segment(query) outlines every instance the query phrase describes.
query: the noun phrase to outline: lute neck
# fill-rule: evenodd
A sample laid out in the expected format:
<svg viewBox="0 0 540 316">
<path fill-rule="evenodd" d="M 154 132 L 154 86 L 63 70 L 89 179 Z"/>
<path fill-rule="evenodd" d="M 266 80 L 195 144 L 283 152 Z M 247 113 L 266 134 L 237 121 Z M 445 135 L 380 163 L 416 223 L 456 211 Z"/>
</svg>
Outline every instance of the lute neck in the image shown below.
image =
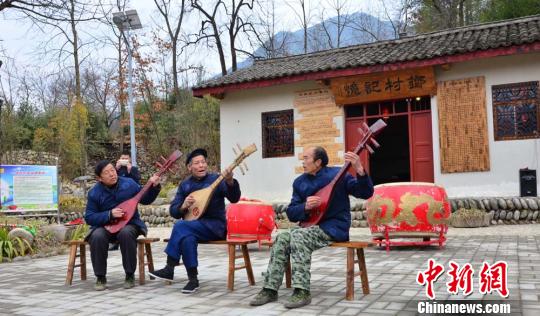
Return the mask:
<svg viewBox="0 0 540 316">
<path fill-rule="evenodd" d="M 140 191 L 139 191 L 135 197 L 138 200 L 136 201 L 140 201 L 150 188 L 151 188 L 152 184 L 150 181 L 147 181 L 147 182 Z M 159 170 L 156 174 L 159 177 L 168 169 L 164 168 L 166 169 Z"/>
<path fill-rule="evenodd" d="M 334 185 L 341 180 L 341 179 L 345 174 L 349 168 L 350 168 L 351 164 L 350 162 L 346 162 L 342 167 L 340 170 L 336 175 L 331 182 L 333 186 Z M 355 154 L 359 155 L 360 153 L 364 148 L 366 143 L 372 135 L 371 131 L 368 131 L 364 136 L 357 146 L 353 151 Z"/>
<path fill-rule="evenodd" d="M 210 187 L 212 190 L 216 188 L 221 182 L 225 177 L 224 173 L 226 172 L 224 171 L 222 171 L 218 177 L 210 186 Z M 232 171 L 233 170 L 238 166 L 240 162 L 236 162 L 236 161 L 229 165 L 227 169 Z"/>
</svg>

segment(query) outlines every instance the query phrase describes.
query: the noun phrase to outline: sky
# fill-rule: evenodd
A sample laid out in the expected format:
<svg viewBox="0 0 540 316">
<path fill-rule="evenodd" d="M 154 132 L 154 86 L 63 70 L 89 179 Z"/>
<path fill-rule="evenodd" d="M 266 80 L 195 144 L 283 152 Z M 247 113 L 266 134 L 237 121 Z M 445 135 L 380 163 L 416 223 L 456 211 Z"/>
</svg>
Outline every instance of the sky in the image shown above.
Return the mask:
<svg viewBox="0 0 540 316">
<path fill-rule="evenodd" d="M 0 13 L 0 59 L 5 63 L 0 70 L 0 80 L 5 80 L 5 68 L 12 69 L 16 68 L 19 73 L 26 71 L 45 73 L 55 72 L 60 66 L 61 60 L 56 53 L 44 54 L 44 43 L 48 41 L 53 33 L 50 29 L 43 32 L 32 26 L 27 19 L 22 19 L 12 11 L 8 9 Z M 137 35 L 149 41 L 150 35 L 156 29 L 164 26 L 153 1 L 149 0 L 132 0 L 127 8 L 137 10 L 144 28 L 136 31 Z M 199 64 L 204 65 L 209 75 L 221 73 L 217 53 L 202 47 L 194 47 L 189 49 L 184 57 L 189 64 Z M 293 31 L 300 28 L 300 23 L 291 6 L 298 6 L 298 0 L 275 0 L 276 15 L 279 19 L 279 28 L 276 32 L 289 30 Z M 103 60 L 107 58 L 113 60 L 115 51 L 111 48 L 93 46 L 84 48 L 83 56 L 89 60 Z M 322 8 L 328 10 L 326 16 L 332 16 L 332 3 L 340 0 L 306 0 L 306 5 L 313 10 L 312 25 L 320 20 L 319 13 Z M 379 1 L 375 0 L 347 0 L 348 12 L 362 11 L 374 14 L 374 7 Z M 79 32 L 83 41 L 91 37 L 100 37 L 105 36 L 107 32 L 112 32 L 105 27 L 100 27 L 93 24 L 82 24 Z M 183 27 L 193 33 L 198 30 L 200 23 L 196 13 L 192 13 Z M 61 45 L 53 40 L 49 48 Z M 64 65 L 72 64 L 71 58 L 64 60 Z M 230 61 L 228 60 L 227 66 L 230 67 Z M 204 0 L 204 4 L 210 0 Z M 246 57 L 240 57 L 240 61 Z M 249 47 L 245 47 L 252 51 Z"/>
</svg>

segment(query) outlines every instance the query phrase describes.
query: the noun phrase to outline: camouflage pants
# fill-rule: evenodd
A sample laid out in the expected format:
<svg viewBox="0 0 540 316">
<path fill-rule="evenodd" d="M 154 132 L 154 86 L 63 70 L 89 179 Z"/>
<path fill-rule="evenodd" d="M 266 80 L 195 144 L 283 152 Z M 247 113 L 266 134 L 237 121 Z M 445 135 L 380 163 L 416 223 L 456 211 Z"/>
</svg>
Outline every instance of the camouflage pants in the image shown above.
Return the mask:
<svg viewBox="0 0 540 316">
<path fill-rule="evenodd" d="M 307 228 L 294 227 L 287 231 L 280 233 L 276 238 L 271 250 L 271 255 L 264 282 L 264 288 L 278 290 L 282 282 L 288 258 L 290 255 L 292 274 L 292 287 L 308 290 L 310 289 L 310 282 L 311 274 L 310 270 L 311 264 L 311 255 L 313 251 L 330 245 L 331 238 L 321 229 L 317 226 L 312 226 Z"/>
</svg>

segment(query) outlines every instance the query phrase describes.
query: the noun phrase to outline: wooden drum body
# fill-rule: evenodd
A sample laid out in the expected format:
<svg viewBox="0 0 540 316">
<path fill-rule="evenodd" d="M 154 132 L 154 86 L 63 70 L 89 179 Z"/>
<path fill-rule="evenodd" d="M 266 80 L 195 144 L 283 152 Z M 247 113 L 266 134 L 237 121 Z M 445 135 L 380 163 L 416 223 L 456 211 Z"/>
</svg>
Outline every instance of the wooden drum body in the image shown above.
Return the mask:
<svg viewBox="0 0 540 316">
<path fill-rule="evenodd" d="M 227 240 L 230 241 L 271 240 L 271 235 L 276 226 L 274 218 L 274 211 L 271 204 L 268 204 L 258 200 L 248 200 L 243 198 L 239 202 L 228 206 L 226 215 L 227 221 Z"/>
<path fill-rule="evenodd" d="M 391 245 L 426 245 L 437 243 L 442 247 L 446 239 L 445 235 L 448 229 L 448 220 L 451 212 L 445 189 L 432 183 L 412 182 L 404 183 L 395 183 L 383 184 L 375 186 L 374 194 L 368 201 L 367 205 L 368 223 L 374 240 L 381 245 L 385 244 L 387 251 Z M 390 240 L 397 238 L 416 238 L 422 238 L 422 242 L 400 241 Z"/>
</svg>

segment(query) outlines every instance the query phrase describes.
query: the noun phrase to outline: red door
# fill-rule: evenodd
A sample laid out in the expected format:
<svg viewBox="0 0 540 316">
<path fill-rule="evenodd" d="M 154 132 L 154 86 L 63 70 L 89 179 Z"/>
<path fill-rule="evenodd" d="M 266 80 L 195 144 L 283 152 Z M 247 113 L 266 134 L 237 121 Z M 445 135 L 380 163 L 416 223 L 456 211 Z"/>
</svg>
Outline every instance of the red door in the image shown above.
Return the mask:
<svg viewBox="0 0 540 316">
<path fill-rule="evenodd" d="M 412 181 L 421 182 L 434 182 L 433 159 L 431 112 L 422 112 L 418 113 L 412 112 L 410 115 L 410 122 L 409 127 L 410 133 L 411 161 L 411 175 Z"/>
</svg>

